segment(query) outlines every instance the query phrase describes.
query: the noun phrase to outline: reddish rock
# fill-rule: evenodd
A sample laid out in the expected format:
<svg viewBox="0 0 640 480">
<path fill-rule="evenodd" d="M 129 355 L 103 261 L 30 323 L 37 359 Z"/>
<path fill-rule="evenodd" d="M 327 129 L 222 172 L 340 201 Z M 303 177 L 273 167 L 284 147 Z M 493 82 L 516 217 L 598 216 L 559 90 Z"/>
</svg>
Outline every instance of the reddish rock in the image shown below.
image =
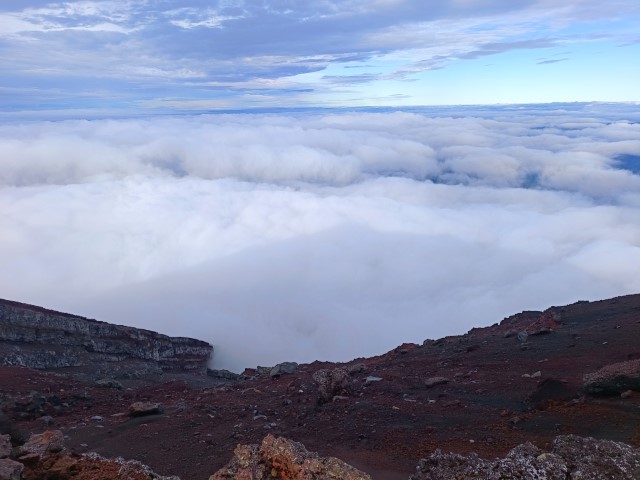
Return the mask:
<svg viewBox="0 0 640 480">
<path fill-rule="evenodd" d="M 58 430 L 53 430 L 51 431 L 46 431 L 41 434 L 34 434 L 29 439 L 19 450 L 19 458 L 30 457 L 41 457 L 53 453 L 61 452 L 64 448 L 63 444 L 64 440 L 64 436 L 62 432 Z"/>
<path fill-rule="evenodd" d="M 317 453 L 308 452 L 302 444 L 283 438 L 277 438 L 269 435 L 263 439 L 261 446 L 255 445 L 239 445 L 234 452 L 234 456 L 228 464 L 209 478 L 209 480 L 271 480 L 275 479 L 290 480 L 371 480 L 370 476 L 333 457 L 319 457 Z"/>
</svg>

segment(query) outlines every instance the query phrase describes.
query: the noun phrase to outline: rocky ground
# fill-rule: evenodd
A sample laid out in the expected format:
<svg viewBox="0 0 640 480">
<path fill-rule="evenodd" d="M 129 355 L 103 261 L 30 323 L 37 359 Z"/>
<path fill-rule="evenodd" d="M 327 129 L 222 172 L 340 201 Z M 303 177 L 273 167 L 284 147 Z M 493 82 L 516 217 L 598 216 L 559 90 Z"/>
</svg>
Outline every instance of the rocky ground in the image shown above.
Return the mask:
<svg viewBox="0 0 640 480">
<path fill-rule="evenodd" d="M 617 441 L 640 447 L 640 357 L 640 294 L 598 302 L 582 302 L 541 312 L 524 312 L 490 327 L 475 329 L 464 335 L 416 344 L 405 344 L 381 356 L 339 364 L 316 362 L 287 369 L 273 377 L 270 369 L 250 370 L 239 380 L 176 374 L 107 382 L 82 382 L 63 369 L 51 373 L 18 367 L 0 367 L 0 382 L 4 419 L 0 419 L 0 428 L 11 433 L 16 444 L 26 440 L 29 434 L 55 429 L 62 431 L 70 455 L 87 452 L 141 461 L 160 475 L 205 480 L 229 462 L 238 444 L 260 444 L 267 434 L 289 438 L 324 456 L 337 457 L 378 479 L 406 479 L 416 471 L 419 460 L 431 458 L 437 450 L 487 459 L 504 456 L 515 447 L 528 441 L 546 452 L 553 452 L 559 436 L 576 435 Z M 150 402 L 156 409 L 152 415 L 133 416 L 129 409 L 134 402 Z"/>
</svg>

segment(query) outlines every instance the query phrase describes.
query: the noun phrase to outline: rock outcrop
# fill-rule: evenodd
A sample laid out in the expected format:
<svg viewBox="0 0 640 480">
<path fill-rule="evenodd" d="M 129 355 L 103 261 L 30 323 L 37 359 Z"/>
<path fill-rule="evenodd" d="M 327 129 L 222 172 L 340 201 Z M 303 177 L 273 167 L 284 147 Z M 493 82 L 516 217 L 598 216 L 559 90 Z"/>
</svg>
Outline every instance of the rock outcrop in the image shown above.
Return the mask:
<svg viewBox="0 0 640 480">
<path fill-rule="evenodd" d="M 233 458 L 227 465 L 211 476 L 209 480 L 270 480 L 274 479 L 291 480 L 371 480 L 370 476 L 333 457 L 319 457 L 317 453 L 308 452 L 302 444 L 283 438 L 277 438 L 268 434 L 263 440 L 261 445 L 240 445 L 235 449 Z"/>
<path fill-rule="evenodd" d="M 169 371 L 191 371 L 206 372 L 206 366 L 213 349 L 208 343 L 190 338 L 171 337 L 147 330 L 107 323 L 6 300 L 0 300 L 0 365 L 14 365 L 42 369 L 51 369 L 69 367 L 90 367 L 95 374 L 110 374 L 114 376 L 129 376 L 133 372 L 141 374 Z"/>
<path fill-rule="evenodd" d="M 530 443 L 520 445 L 511 450 L 503 459 L 485 460 L 474 454 L 469 455 L 449 454 L 437 450 L 427 458 L 420 461 L 416 474 L 411 476 L 409 480 L 446 480 L 461 478 L 469 480 L 497 480 L 506 478 L 528 480 L 564 480 L 568 479 L 595 480 L 605 479 L 612 480 L 634 480 L 640 478 L 640 451 L 622 443 L 572 435 L 567 435 L 554 438 L 552 452 L 544 452 Z"/>
</svg>

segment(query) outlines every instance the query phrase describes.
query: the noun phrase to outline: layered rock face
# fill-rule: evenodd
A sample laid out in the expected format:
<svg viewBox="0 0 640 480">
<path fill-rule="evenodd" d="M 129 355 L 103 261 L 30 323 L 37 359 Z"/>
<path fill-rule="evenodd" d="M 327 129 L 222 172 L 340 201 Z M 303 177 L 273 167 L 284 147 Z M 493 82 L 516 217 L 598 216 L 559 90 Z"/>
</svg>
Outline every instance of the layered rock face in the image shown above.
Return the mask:
<svg viewBox="0 0 640 480">
<path fill-rule="evenodd" d="M 0 365 L 15 365 L 41 369 L 51 369 L 69 367 L 92 367 L 97 374 L 116 376 L 133 371 L 144 374 L 160 373 L 164 371 L 196 371 L 204 373 L 213 348 L 210 344 L 199 340 L 180 337 L 170 337 L 155 332 L 124 326 L 116 325 L 0 299 Z"/>
</svg>

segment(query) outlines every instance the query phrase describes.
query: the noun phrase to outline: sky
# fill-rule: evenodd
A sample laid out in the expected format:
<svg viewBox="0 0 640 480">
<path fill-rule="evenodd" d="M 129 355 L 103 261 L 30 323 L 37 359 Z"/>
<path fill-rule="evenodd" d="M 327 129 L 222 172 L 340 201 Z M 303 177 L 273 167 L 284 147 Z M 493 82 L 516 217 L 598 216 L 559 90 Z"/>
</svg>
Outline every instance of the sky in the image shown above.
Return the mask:
<svg viewBox="0 0 640 480">
<path fill-rule="evenodd" d="M 640 3 L 634 0 L 438 0 L 271 0 L 119 0 L 91 1 L 3 0 L 0 4 L 0 112 L 5 116 L 97 116 L 179 112 L 287 108 L 531 103 L 560 102 L 640 102 Z"/>
<path fill-rule="evenodd" d="M 519 106 L 433 107 L 378 111 L 319 110 L 287 113 L 174 115 L 122 118 L 13 121 L 0 124 L 0 296 L 101 320 L 206 340 L 215 346 L 212 367 L 235 370 L 285 361 L 345 360 L 384 353 L 402 343 L 464 333 L 471 328 L 490 325 L 516 312 L 640 292 L 640 113 L 634 104 L 564 104 Z"/>
</svg>

